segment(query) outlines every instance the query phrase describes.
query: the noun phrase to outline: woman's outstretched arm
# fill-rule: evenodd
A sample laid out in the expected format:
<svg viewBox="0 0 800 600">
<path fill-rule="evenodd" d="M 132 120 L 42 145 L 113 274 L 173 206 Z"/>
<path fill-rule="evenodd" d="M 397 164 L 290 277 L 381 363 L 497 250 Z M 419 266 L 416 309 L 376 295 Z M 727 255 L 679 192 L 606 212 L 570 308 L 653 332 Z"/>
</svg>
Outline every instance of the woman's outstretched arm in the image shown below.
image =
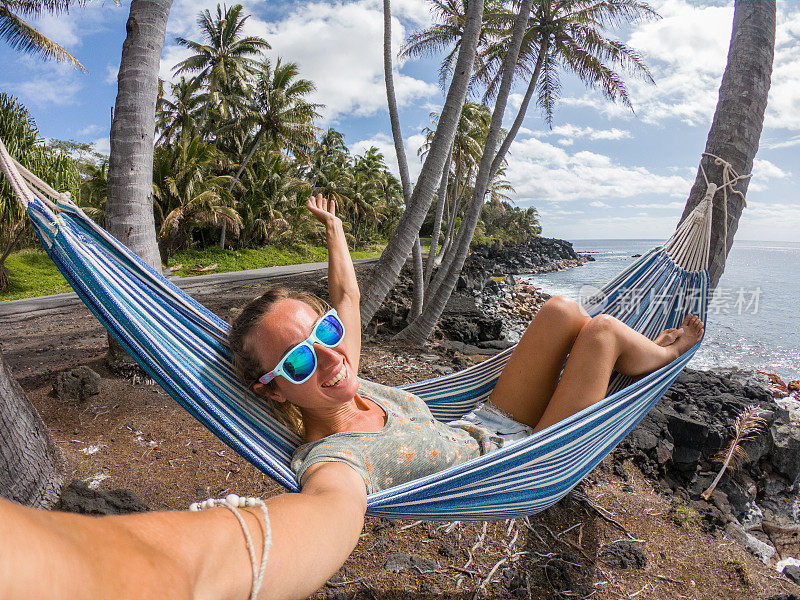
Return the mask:
<svg viewBox="0 0 800 600">
<path fill-rule="evenodd" d="M 317 220 L 325 225 L 329 255 L 328 262 L 328 284 L 331 303 L 337 311 L 345 326 L 346 334 L 343 343 L 348 359 L 357 374 L 360 356 L 361 342 L 360 293 L 353 263 L 349 251 L 341 219 L 335 215 L 335 202 L 326 199 L 319 193 L 316 197 L 309 198 L 307 206 Z"/>
<path fill-rule="evenodd" d="M 196 512 L 167 512 L 97 518 L 31 509 L 0 499 L 0 598 L 11 600 L 42 598 L 71 600 L 110 598 L 121 600 L 148 597 L 239 600 L 248 598 L 252 587 L 252 569 L 241 526 L 228 509 L 218 508 Z M 339 463 L 323 463 L 304 478 L 303 493 L 277 496 L 267 502 L 273 536 L 265 576 L 259 599 L 305 598 L 323 584 L 343 563 L 356 544 L 363 525 L 366 497 L 363 480 L 349 466 Z M 239 509 L 249 527 L 260 565 L 264 529 L 261 509 Z"/>
</svg>

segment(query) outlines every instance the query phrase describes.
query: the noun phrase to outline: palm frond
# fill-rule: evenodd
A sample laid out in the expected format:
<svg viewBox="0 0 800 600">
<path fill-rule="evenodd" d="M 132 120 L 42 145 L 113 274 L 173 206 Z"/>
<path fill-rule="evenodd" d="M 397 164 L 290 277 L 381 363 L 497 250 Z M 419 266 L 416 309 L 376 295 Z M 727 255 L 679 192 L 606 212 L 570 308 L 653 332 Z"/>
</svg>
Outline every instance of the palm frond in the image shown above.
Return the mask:
<svg viewBox="0 0 800 600">
<path fill-rule="evenodd" d="M 736 419 L 734 426 L 734 435 L 725 448 L 711 459 L 716 462 L 722 462 L 722 467 L 709 487 L 700 495 L 704 500 L 708 500 L 725 472 L 730 467 L 735 469 L 747 462 L 749 458 L 748 453 L 741 447 L 742 442 L 749 440 L 764 430 L 767 424 L 763 416 L 767 411 L 754 404 L 744 409 Z"/>
</svg>

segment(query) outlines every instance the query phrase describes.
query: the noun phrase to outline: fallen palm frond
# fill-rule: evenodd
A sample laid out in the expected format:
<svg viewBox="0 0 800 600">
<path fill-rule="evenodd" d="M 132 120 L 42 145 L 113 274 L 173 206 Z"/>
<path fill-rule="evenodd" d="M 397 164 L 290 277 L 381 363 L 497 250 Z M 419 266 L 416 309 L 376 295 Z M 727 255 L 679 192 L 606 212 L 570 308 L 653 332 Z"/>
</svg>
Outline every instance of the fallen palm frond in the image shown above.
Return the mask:
<svg viewBox="0 0 800 600">
<path fill-rule="evenodd" d="M 722 462 L 722 467 L 709 487 L 700 495 L 704 500 L 708 500 L 725 472 L 730 465 L 735 470 L 749 459 L 748 455 L 741 445 L 745 441 L 749 440 L 764 429 L 767 424 L 762 415 L 768 412 L 754 404 L 745 409 L 736 419 L 734 426 L 734 436 L 725 448 L 711 459 L 715 462 Z"/>
</svg>

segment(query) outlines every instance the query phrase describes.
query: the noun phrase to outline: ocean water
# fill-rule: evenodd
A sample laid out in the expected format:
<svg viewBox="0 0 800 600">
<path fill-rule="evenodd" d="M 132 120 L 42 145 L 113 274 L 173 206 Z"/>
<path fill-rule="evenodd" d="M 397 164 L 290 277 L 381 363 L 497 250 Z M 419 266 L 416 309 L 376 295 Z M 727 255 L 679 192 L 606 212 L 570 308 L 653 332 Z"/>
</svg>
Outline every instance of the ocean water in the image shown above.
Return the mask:
<svg viewBox="0 0 800 600">
<path fill-rule="evenodd" d="M 710 303 L 705 341 L 688 366 L 699 369 L 734 366 L 764 370 L 778 374 L 785 381 L 800 379 L 800 265 L 800 242 L 776 242 L 736 240 L 729 255 L 725 271 L 718 286 L 715 300 Z M 631 255 L 640 254 L 663 242 L 659 240 L 587 240 L 573 240 L 574 250 L 592 254 L 596 260 L 578 268 L 525 277 L 551 295 L 565 295 L 579 300 L 582 286 L 601 287 L 635 260 Z"/>
</svg>

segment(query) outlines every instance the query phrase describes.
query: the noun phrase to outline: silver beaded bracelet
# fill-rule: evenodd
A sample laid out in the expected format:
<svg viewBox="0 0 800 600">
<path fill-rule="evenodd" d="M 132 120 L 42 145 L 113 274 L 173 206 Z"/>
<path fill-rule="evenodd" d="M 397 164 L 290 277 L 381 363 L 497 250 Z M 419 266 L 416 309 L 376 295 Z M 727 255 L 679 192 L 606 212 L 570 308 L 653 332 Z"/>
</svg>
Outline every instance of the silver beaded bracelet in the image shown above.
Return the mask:
<svg viewBox="0 0 800 600">
<path fill-rule="evenodd" d="M 193 512 L 210 508 L 221 507 L 227 508 L 235 515 L 243 530 L 253 569 L 253 581 L 250 600 L 256 600 L 258 593 L 263 582 L 271 541 L 271 530 L 268 512 L 265 502 L 261 498 L 249 497 L 241 497 L 235 494 L 230 494 L 224 498 L 216 499 L 210 498 L 201 502 L 196 502 L 190 505 L 189 510 Z M 264 516 L 264 541 L 261 564 L 257 566 L 257 557 L 248 526 L 237 508 L 256 507 L 260 507 Z"/>
</svg>

